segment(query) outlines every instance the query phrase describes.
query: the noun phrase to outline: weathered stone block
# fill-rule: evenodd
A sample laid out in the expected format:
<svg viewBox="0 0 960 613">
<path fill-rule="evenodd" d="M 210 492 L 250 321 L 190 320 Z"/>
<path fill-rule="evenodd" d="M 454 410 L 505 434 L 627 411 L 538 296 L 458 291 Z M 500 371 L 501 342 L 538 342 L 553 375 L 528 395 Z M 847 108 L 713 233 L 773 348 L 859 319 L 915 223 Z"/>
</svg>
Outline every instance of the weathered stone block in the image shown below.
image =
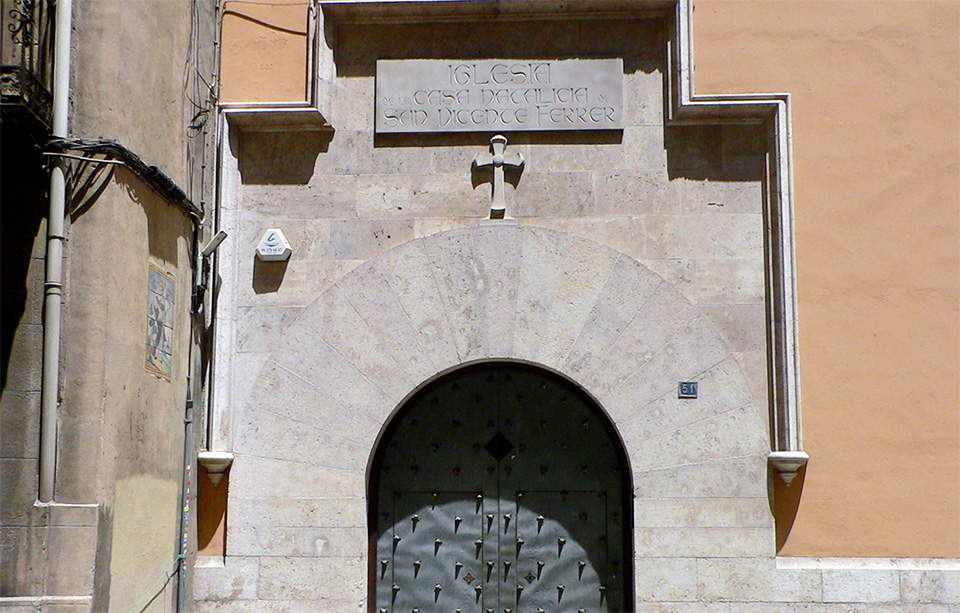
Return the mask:
<svg viewBox="0 0 960 613">
<path fill-rule="evenodd" d="M 705 305 L 700 308 L 707 316 L 721 334 L 731 351 L 738 352 L 764 349 L 766 345 L 766 307 L 762 304 L 733 304 L 731 305 Z"/>
<path fill-rule="evenodd" d="M 252 600 L 257 598 L 259 574 L 259 560 L 254 557 L 243 557 L 239 555 L 230 555 L 225 558 L 223 566 L 198 566 L 194 569 L 193 590 L 193 598 L 198 601 L 220 601 L 231 604 L 230 610 L 240 610 L 231 607 L 241 605 L 233 601 L 244 600 Z"/>
<path fill-rule="evenodd" d="M 0 492 L 4 492 L 0 499 L 0 520 L 4 526 L 27 526 L 32 524 L 30 518 L 36 515 L 32 504 L 37 500 L 39 463 L 37 459 L 29 458 L 0 458 Z"/>
<path fill-rule="evenodd" d="M 765 349 L 740 352 L 735 352 L 734 356 L 740 367 L 756 406 L 765 406 L 768 401 L 768 363 L 768 355 Z M 770 424 L 765 422 L 764 427 L 769 429 Z"/>
<path fill-rule="evenodd" d="M 621 436 L 626 440 L 641 440 L 651 438 L 674 428 L 681 427 L 738 408 L 751 405 L 751 397 L 747 389 L 737 361 L 734 357 L 728 357 L 699 376 L 699 397 L 695 399 L 681 399 L 673 389 L 648 404 L 623 417 L 621 431 Z"/>
<path fill-rule="evenodd" d="M 376 384 L 385 393 L 398 400 L 406 395 L 421 380 L 408 362 L 402 361 L 403 355 L 392 354 L 384 338 L 386 330 L 379 319 L 366 321 L 349 300 L 345 291 L 340 286 L 334 286 L 319 296 L 314 306 L 305 312 L 298 327 L 305 342 L 311 345 L 326 345 L 343 360 L 350 364 L 359 375 Z M 316 364 L 310 368 L 319 379 L 323 377 L 324 364 Z M 371 268 L 367 266 L 360 269 L 360 274 L 371 275 Z"/>
<path fill-rule="evenodd" d="M 263 457 L 294 461 L 303 461 L 308 458 L 311 463 L 328 467 L 350 469 L 364 464 L 370 451 L 366 446 L 344 437 L 335 430 L 327 431 L 319 429 L 308 422 L 296 421 L 271 412 L 247 409 L 237 422 L 236 446 L 248 452 Z"/>
<path fill-rule="evenodd" d="M 235 376 L 231 400 L 235 406 L 241 407 L 245 405 L 253 388 L 257 384 L 260 373 L 271 354 L 259 352 L 257 353 L 236 353 L 233 358 L 233 371 Z M 232 420 L 230 426 L 233 430 Z"/>
<path fill-rule="evenodd" d="M 636 590 L 635 595 L 639 601 L 693 601 L 697 599 L 697 560 L 693 558 L 685 558 L 667 557 L 663 558 L 649 557 L 639 557 L 635 562 Z"/>
<path fill-rule="evenodd" d="M 3 564 L 0 564 L 0 588 L 4 595 L 39 595 L 43 593 L 44 585 L 43 570 L 46 564 L 48 529 L 44 526 L 5 526 L 0 529 L 0 549 L 3 553 Z"/>
<path fill-rule="evenodd" d="M 420 342 L 435 364 L 447 366 L 461 361 L 454 333 L 442 297 L 439 293 L 433 265 L 422 241 L 417 240 L 392 251 L 386 257 L 373 264 L 381 276 L 388 281 L 404 312 L 417 332 Z"/>
<path fill-rule="evenodd" d="M 651 126 L 662 127 L 664 106 L 663 95 L 663 68 L 660 62 L 649 56 L 641 55 L 635 59 L 625 58 L 625 67 L 624 94 L 625 119 L 628 126 Z M 629 72 L 634 62 L 638 64 L 634 72 Z"/>
<path fill-rule="evenodd" d="M 681 498 L 715 498 L 720 497 L 753 498 L 765 497 L 767 493 L 767 462 L 765 453 L 761 456 L 715 460 L 683 466 L 668 467 L 645 471 L 634 470 L 635 493 L 639 497 L 662 498 L 670 497 Z"/>
<path fill-rule="evenodd" d="M 747 259 L 762 268 L 763 256 L 762 215 L 737 215 L 646 215 L 647 239 L 646 252 L 648 258 L 720 258 Z"/>
<path fill-rule="evenodd" d="M 382 422 L 380 416 L 388 405 L 391 409 L 410 390 L 410 384 L 403 379 L 394 378 L 386 380 L 393 385 L 390 391 L 380 389 L 387 382 L 378 382 L 376 386 L 357 365 L 353 364 L 324 341 L 316 331 L 298 326 L 295 334 L 287 334 L 288 344 L 287 351 L 275 354 L 274 358 L 277 364 L 296 374 L 331 398 L 346 410 L 362 411 L 377 422 Z M 379 372 L 398 373 L 397 365 L 384 362 Z M 304 361 L 300 356 L 313 356 L 311 360 Z M 374 354 L 367 359 L 378 359 Z"/>
<path fill-rule="evenodd" d="M 586 363 L 580 373 L 583 381 L 598 396 L 610 393 L 617 388 L 644 364 L 653 359 L 670 338 L 682 330 L 697 317 L 696 308 L 656 276 L 646 270 L 645 275 L 657 284 L 656 288 L 638 308 L 628 323 L 612 343 L 602 353 Z M 646 288 L 637 291 L 642 295 Z"/>
<path fill-rule="evenodd" d="M 928 569 L 930 570 L 900 570 L 900 594 L 903 602 L 910 603 L 960 604 L 960 571 L 950 570 Z"/>
<path fill-rule="evenodd" d="M 60 503 L 55 502 L 44 505 L 49 517 L 49 526 L 97 527 L 99 524 L 99 512 L 100 506 L 96 504 L 82 504 Z"/>
<path fill-rule="evenodd" d="M 267 599 L 318 600 L 322 599 L 355 601 L 362 599 L 366 592 L 366 557 L 294 558 L 277 557 L 275 558 L 261 558 L 258 597 Z"/>
<path fill-rule="evenodd" d="M 697 559 L 697 594 L 700 599 L 711 601 L 812 602 L 821 600 L 821 581 L 820 572 L 813 570 L 786 570 L 777 568 L 773 559 L 756 559 L 735 558 L 731 559 Z"/>
<path fill-rule="evenodd" d="M 279 340 L 284 330 L 303 312 L 303 307 L 238 307 L 236 328 L 237 340 L 236 352 L 259 352 L 272 351 L 280 348 Z"/>
<path fill-rule="evenodd" d="M 607 282 L 619 256 L 613 251 L 563 233 L 536 228 L 524 228 L 521 254 L 522 264 L 518 289 L 517 316 L 514 350 L 517 355 L 558 369 L 570 351 Z"/>
<path fill-rule="evenodd" d="M 670 258 L 650 259 L 641 257 L 642 262 L 670 282 L 681 293 L 696 304 L 763 303 L 764 297 L 764 269 L 762 263 L 750 258 L 688 258 L 675 256 Z"/>
<path fill-rule="evenodd" d="M 656 434 L 651 438 L 639 440 L 627 439 L 626 443 L 634 458 L 634 464 L 640 471 L 664 467 L 685 465 L 712 459 L 719 459 L 763 454 L 768 447 L 769 442 L 760 420 L 754 418 L 757 412 L 751 404 L 721 413 L 675 429 Z"/>
<path fill-rule="evenodd" d="M 625 171 L 601 171 L 594 174 L 595 208 L 596 215 L 617 215 L 676 214 L 680 212 L 680 190 L 678 182 L 668 180 L 662 176 L 645 172 Z"/>
<path fill-rule="evenodd" d="M 659 126 L 640 126 L 625 129 L 623 135 L 623 145 L 626 164 L 618 168 L 604 168 L 604 170 L 630 170 L 657 177 L 665 181 L 673 176 L 670 172 L 670 151 L 666 149 L 663 129 Z"/>
<path fill-rule="evenodd" d="M 260 219 L 264 220 L 283 219 L 316 220 L 356 216 L 357 202 L 357 192 L 360 178 L 354 175 L 323 175 L 322 180 L 318 179 L 306 185 L 245 185 L 243 191 L 242 211 L 251 219 Z"/>
<path fill-rule="evenodd" d="M 337 613 L 355 611 L 359 613 L 365 610 L 363 599 L 319 599 L 315 600 L 267 600 L 245 601 L 201 601 L 196 603 L 194 609 L 198 613 L 300 613 L 333 612 Z"/>
<path fill-rule="evenodd" d="M 858 603 L 872 603 L 897 602 L 900 598 L 900 581 L 898 571 L 875 569 L 846 570 L 824 569 L 822 573 L 823 581 L 823 601 L 839 603 L 849 602 Z"/>
<path fill-rule="evenodd" d="M 52 595 L 74 596 L 92 594 L 97 543 L 97 527 L 51 526 L 48 533 L 48 547 L 46 593 Z"/>
<path fill-rule="evenodd" d="M 360 527 L 351 528 L 304 526 L 250 526 L 244 527 L 234 526 L 227 534 L 228 539 L 227 544 L 228 551 L 241 552 L 245 555 L 258 556 L 321 557 L 359 557 L 365 555 L 367 548 L 367 529 Z"/>
<path fill-rule="evenodd" d="M 4 391 L 16 391 L 27 392 L 40 390 L 42 377 L 41 368 L 43 351 L 42 340 L 43 334 L 41 325 L 31 324 L 22 324 L 14 332 L 10 358 L 8 365 L 6 385 Z"/>
<path fill-rule="evenodd" d="M 3 391 L 0 397 L 0 451 L 0 457 L 9 458 L 37 458 L 39 453 L 40 408 L 41 395 L 39 391 L 31 392 Z"/>
<path fill-rule="evenodd" d="M 559 216 L 573 217 L 593 215 L 595 208 L 592 172 L 533 172 L 523 172 L 514 194 L 508 187 L 506 196 L 507 204 L 507 215 L 519 218 Z"/>
<path fill-rule="evenodd" d="M 295 259 L 283 270 L 282 278 L 276 291 L 260 291 L 253 285 L 254 273 L 253 255 L 248 260 L 239 264 L 238 271 L 237 304 L 241 306 L 304 306 L 314 301 L 318 295 L 362 263 L 360 260 L 349 260 L 333 261 L 328 258 L 314 261 L 303 261 Z"/>
<path fill-rule="evenodd" d="M 28 273 L 26 281 L 26 299 L 23 314 L 20 320 L 20 324 L 28 324 L 41 325 L 43 316 L 44 290 L 45 272 L 43 259 L 31 259 L 29 264 Z M 43 240 L 38 240 L 39 243 L 43 243 Z"/>
<path fill-rule="evenodd" d="M 773 536 L 768 528 L 636 528 L 634 532 L 635 555 L 639 557 L 679 557 L 683 558 L 702 557 L 759 557 L 772 556 L 774 552 Z"/>
<path fill-rule="evenodd" d="M 381 424 L 366 414 L 358 411 L 352 410 L 300 377 L 276 364 L 271 364 L 265 368 L 249 398 L 248 408 L 243 411 L 252 415 L 259 415 L 263 412 L 279 415 L 292 421 L 311 425 L 319 430 L 341 433 L 349 437 L 355 437 L 359 433 L 373 431 L 368 436 L 354 440 L 365 444 L 371 443 Z"/>
<path fill-rule="evenodd" d="M 676 393 L 677 382 L 695 380 L 705 372 L 728 357 L 729 353 L 723 345 L 714 329 L 703 317 L 698 317 L 672 335 L 652 358 L 645 362 L 611 394 L 601 396 L 604 405 L 612 415 L 632 415 L 637 407 L 643 406 L 671 392 Z"/>
<path fill-rule="evenodd" d="M 394 246 L 413 239 L 413 222 L 405 220 L 335 220 L 331 226 L 331 253 L 334 259 L 347 260 L 368 259 Z"/>
<path fill-rule="evenodd" d="M 497 225 L 437 235 L 423 244 L 448 318 L 461 360 L 508 355 L 512 346 L 519 273 L 520 227 L 515 225 L 503 226 Z"/>
<path fill-rule="evenodd" d="M 285 498 L 279 499 L 231 497 L 230 524 L 236 528 L 259 526 L 336 526 L 342 528 L 366 528 L 366 502 L 364 498 Z"/>
<path fill-rule="evenodd" d="M 357 131 L 372 132 L 374 117 L 372 110 L 374 106 L 374 79 L 357 77 L 345 77 L 336 79 L 334 88 L 331 123 L 344 131 Z"/>
<path fill-rule="evenodd" d="M 483 220 L 471 219 L 440 218 L 442 219 L 418 219 L 414 221 L 416 238 L 423 238 L 440 232 L 452 230 L 458 230 L 476 225 Z"/>
<path fill-rule="evenodd" d="M 404 370 L 414 382 L 424 381 L 434 375 L 438 370 L 438 365 L 421 344 L 421 339 L 410 318 L 404 310 L 389 281 L 389 276 L 372 264 L 359 267 L 356 272 L 339 283 L 338 287 L 357 313 L 367 324 L 382 344 L 384 353 L 392 357 Z"/>
<path fill-rule="evenodd" d="M 725 603 L 716 603 L 694 602 L 685 603 L 677 602 L 638 602 L 635 609 L 636 613 L 733 613 L 733 610 L 729 604 Z"/>
<path fill-rule="evenodd" d="M 488 216 L 490 199 L 489 186 L 484 184 L 473 186 L 469 180 L 469 163 L 457 174 L 434 175 L 422 174 L 384 175 L 363 175 L 360 179 L 355 193 L 357 213 L 361 219 L 395 219 L 414 220 L 437 217 L 470 218 L 476 219 Z"/>
<path fill-rule="evenodd" d="M 481 348 L 476 357 L 499 357 L 513 355 L 513 341 L 515 330 L 519 279 L 521 264 L 521 248 L 522 230 L 519 226 L 507 225 L 490 225 L 479 227 L 472 231 L 472 265 L 478 269 L 477 287 L 480 300 L 478 313 L 468 315 L 476 318 L 479 325 L 467 341 L 468 346 L 475 343 Z M 451 307 L 456 297 L 450 295 Z M 475 356 L 468 353 L 464 358 L 469 359 Z"/>
<path fill-rule="evenodd" d="M 524 174 L 520 178 L 521 183 L 525 178 L 526 173 L 548 174 L 589 171 L 595 168 L 612 169 L 630 169 L 636 161 L 629 158 L 623 144 L 623 133 L 612 132 L 599 135 L 593 141 L 575 133 L 558 136 L 549 143 L 528 142 L 532 137 L 520 135 L 508 145 L 508 151 L 514 148 L 524 155 L 525 161 Z"/>
<path fill-rule="evenodd" d="M 763 214 L 763 204 L 762 184 L 758 181 L 735 181 L 683 179 L 676 182 L 680 191 L 681 211 L 686 214 L 700 214 L 714 216 L 730 214 Z"/>
<path fill-rule="evenodd" d="M 673 499 L 636 498 L 634 504 L 634 525 L 638 527 L 731 527 L 764 528 L 773 529 L 773 519 L 768 500 L 764 498 L 695 498 Z"/>
<path fill-rule="evenodd" d="M 263 458 L 237 453 L 231 471 L 231 496 L 247 497 L 284 498 L 311 497 L 321 492 L 333 497 L 363 496 L 365 491 L 365 482 L 362 470 L 348 470 L 268 458 Z"/>
</svg>

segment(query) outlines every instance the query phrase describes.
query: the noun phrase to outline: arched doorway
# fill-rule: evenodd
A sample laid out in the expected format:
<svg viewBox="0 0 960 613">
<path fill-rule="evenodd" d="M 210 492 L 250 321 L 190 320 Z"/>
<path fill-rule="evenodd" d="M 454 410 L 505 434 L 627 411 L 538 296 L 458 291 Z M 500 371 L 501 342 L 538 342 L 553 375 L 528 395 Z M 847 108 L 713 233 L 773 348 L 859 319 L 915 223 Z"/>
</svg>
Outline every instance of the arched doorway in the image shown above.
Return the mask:
<svg viewBox="0 0 960 613">
<path fill-rule="evenodd" d="M 381 612 L 473 611 L 507 613 L 518 611 L 622 611 L 632 608 L 631 487 L 626 457 L 616 432 L 598 405 L 576 385 L 549 371 L 525 364 L 500 362 L 463 367 L 434 381 L 409 399 L 390 423 L 379 444 L 371 469 L 370 514 L 374 610 Z"/>
</svg>

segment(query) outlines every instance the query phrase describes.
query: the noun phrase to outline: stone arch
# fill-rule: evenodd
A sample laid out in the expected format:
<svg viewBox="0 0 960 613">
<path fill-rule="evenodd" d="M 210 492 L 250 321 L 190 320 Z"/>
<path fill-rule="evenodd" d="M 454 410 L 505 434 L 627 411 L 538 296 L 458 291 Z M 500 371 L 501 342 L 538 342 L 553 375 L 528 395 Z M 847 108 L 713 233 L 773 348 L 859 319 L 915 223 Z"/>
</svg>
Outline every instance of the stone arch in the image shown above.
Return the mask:
<svg viewBox="0 0 960 613">
<path fill-rule="evenodd" d="M 636 498 L 766 496 L 767 413 L 752 400 L 737 361 L 705 315 L 668 282 L 640 262 L 594 242 L 554 230 L 503 223 L 446 231 L 406 243 L 366 262 L 325 291 L 284 331 L 279 347 L 262 366 L 238 412 L 230 497 L 269 488 L 275 497 L 308 497 L 322 491 L 326 496 L 366 501 L 368 471 L 381 431 L 404 401 L 438 374 L 474 361 L 515 360 L 538 364 L 579 384 L 604 408 L 628 451 Z M 367 552 L 362 545 L 342 554 L 362 556 L 350 564 L 328 562 L 342 580 L 364 582 Z M 637 514 L 635 555 L 664 550 L 654 535 L 656 524 L 641 525 L 642 513 Z M 700 380 L 701 398 L 693 402 L 676 398 L 679 380 Z M 318 509 L 311 520 L 332 526 L 338 509 Z"/>
</svg>

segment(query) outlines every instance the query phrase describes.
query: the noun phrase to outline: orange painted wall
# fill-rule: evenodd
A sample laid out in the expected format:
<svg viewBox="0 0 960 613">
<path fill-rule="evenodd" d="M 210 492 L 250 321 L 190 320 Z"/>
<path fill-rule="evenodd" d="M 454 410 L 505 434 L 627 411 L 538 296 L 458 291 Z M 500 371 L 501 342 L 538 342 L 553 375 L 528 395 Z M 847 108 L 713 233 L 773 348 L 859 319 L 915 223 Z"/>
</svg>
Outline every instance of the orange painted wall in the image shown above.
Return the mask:
<svg viewBox="0 0 960 613">
<path fill-rule="evenodd" d="M 307 102 L 309 0 L 272 0 L 268 3 L 243 0 L 225 0 L 222 5 L 221 22 L 221 78 L 220 101 L 225 103 L 280 102 Z"/>
<path fill-rule="evenodd" d="M 695 0 L 696 93 L 791 92 L 792 101 L 804 444 L 810 456 L 796 518 L 780 554 L 808 556 L 960 557 L 960 257 L 960 1 L 771 1 Z M 787 492 L 777 487 L 779 514 L 789 513 Z"/>
</svg>

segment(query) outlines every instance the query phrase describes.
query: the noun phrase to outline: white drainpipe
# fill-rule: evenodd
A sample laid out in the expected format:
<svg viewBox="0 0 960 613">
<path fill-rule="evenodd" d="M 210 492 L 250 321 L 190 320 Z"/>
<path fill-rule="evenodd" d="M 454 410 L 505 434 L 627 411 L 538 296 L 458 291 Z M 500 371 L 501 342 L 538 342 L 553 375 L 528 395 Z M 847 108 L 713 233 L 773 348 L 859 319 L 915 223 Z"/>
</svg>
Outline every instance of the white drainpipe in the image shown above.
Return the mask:
<svg viewBox="0 0 960 613">
<path fill-rule="evenodd" d="M 42 383 L 39 502 L 53 502 L 57 445 L 57 418 L 59 399 L 59 372 L 63 275 L 63 251 L 66 196 L 65 169 L 63 159 L 57 156 L 51 172 L 47 229 L 46 272 L 44 307 Z M 69 94 L 72 22 L 72 0 L 57 0 L 55 20 L 52 136 L 62 138 L 68 137 Z"/>
</svg>

